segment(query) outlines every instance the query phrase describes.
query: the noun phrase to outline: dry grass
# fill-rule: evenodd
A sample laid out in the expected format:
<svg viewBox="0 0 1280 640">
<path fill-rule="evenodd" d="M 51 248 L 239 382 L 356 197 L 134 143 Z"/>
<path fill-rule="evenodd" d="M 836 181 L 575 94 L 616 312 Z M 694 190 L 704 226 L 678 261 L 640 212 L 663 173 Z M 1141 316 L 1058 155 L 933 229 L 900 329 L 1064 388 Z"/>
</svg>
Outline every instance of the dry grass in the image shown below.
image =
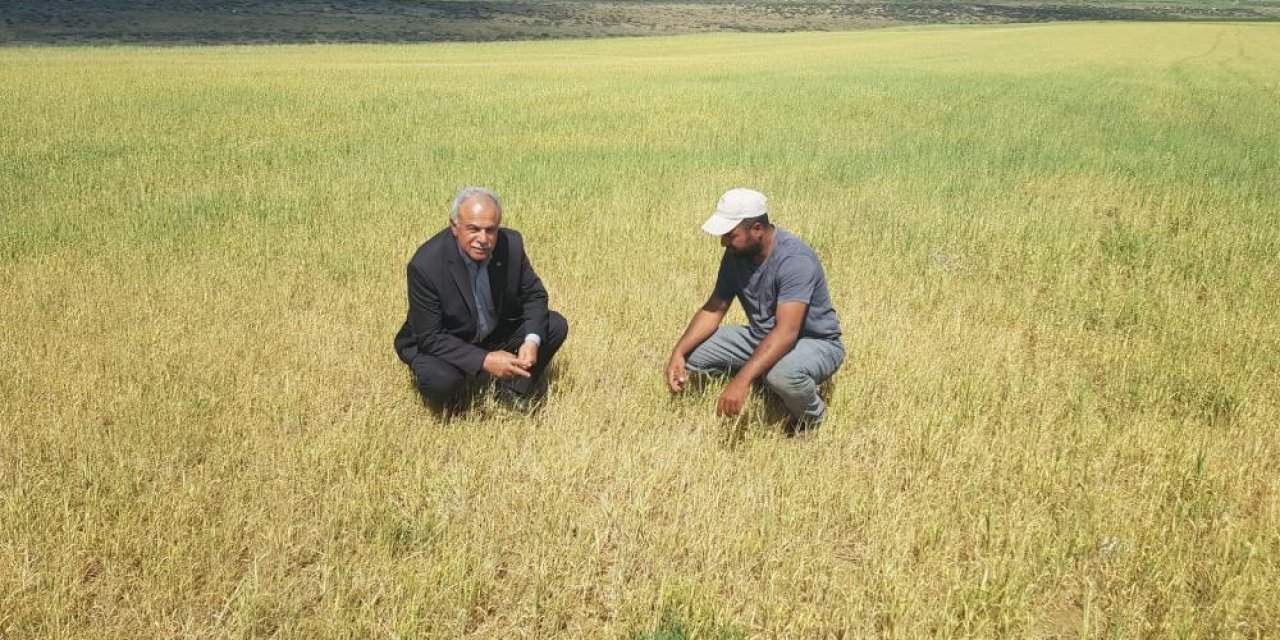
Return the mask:
<svg viewBox="0 0 1280 640">
<path fill-rule="evenodd" d="M 1152 24 L 910 30 L 842 35 L 710 36 L 655 40 L 386 47 L 0 50 L 0 331 L 0 637 L 159 637 L 1269 637 L 1280 627 L 1278 485 L 1277 203 L 1280 199 L 1280 27 Z M 833 389 L 831 419 L 817 436 L 789 441 L 759 408 L 737 426 L 712 418 L 715 390 L 672 401 L 658 376 L 668 348 L 710 286 L 719 247 L 696 229 L 721 190 L 739 184 L 769 193 L 778 223 L 806 237 L 825 257 L 850 356 Z M 507 196 L 510 224 L 525 233 L 554 303 L 573 323 L 545 412 L 527 419 L 490 406 L 444 426 L 422 408 L 389 343 L 404 313 L 403 263 L 420 241 L 441 226 L 454 188 L 484 182 Z"/>
</svg>

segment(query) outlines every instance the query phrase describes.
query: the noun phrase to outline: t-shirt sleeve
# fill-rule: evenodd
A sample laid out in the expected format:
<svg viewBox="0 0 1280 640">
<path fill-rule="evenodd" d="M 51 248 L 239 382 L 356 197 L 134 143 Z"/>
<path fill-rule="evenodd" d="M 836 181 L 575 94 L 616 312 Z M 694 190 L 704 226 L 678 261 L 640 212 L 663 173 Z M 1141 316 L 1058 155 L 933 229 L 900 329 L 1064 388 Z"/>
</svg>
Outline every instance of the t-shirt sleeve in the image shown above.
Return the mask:
<svg viewBox="0 0 1280 640">
<path fill-rule="evenodd" d="M 791 256 L 780 263 L 778 269 L 778 284 L 777 303 L 792 302 L 802 302 L 810 305 L 818 280 L 818 269 L 816 263 L 804 256 Z"/>
<path fill-rule="evenodd" d="M 738 279 L 730 259 L 728 251 L 726 251 L 722 257 L 719 268 L 717 279 L 712 296 L 717 299 L 731 302 L 736 296 L 742 287 L 737 281 Z"/>
</svg>

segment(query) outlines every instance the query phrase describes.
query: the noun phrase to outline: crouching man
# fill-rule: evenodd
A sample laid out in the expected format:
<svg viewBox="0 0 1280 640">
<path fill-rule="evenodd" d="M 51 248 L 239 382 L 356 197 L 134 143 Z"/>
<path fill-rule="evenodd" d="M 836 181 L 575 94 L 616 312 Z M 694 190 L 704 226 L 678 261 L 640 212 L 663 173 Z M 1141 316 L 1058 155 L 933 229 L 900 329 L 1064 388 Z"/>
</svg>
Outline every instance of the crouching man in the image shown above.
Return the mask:
<svg viewBox="0 0 1280 640">
<path fill-rule="evenodd" d="M 713 294 L 694 316 L 672 351 L 666 370 L 666 381 L 672 394 L 684 391 L 688 372 L 732 374 L 718 401 L 717 414 L 731 418 L 740 414 L 754 382 L 762 380 L 767 388 L 781 399 L 794 421 L 792 427 L 799 430 L 815 428 L 825 419 L 827 407 L 816 391 L 819 384 L 833 376 L 846 355 L 840 340 L 841 330 L 829 293 L 822 265 L 812 249 L 795 236 L 770 223 L 764 194 L 748 189 L 734 189 L 725 193 L 702 229 L 719 238 L 724 250 Z M 748 326 L 719 326 L 735 297 L 740 301 L 749 320 Z"/>
<path fill-rule="evenodd" d="M 503 207 L 497 195 L 485 188 L 465 188 L 454 197 L 448 226 L 418 248 L 407 267 L 408 315 L 394 342 L 398 357 L 411 368 L 422 398 L 435 409 L 450 410 L 465 400 L 471 382 L 485 374 L 497 380 L 497 394 L 518 408 L 530 408 L 539 400 L 539 379 L 568 335 L 566 318 L 548 308 L 548 294 L 529 262 L 521 235 L 512 229 L 500 228 Z"/>
</svg>

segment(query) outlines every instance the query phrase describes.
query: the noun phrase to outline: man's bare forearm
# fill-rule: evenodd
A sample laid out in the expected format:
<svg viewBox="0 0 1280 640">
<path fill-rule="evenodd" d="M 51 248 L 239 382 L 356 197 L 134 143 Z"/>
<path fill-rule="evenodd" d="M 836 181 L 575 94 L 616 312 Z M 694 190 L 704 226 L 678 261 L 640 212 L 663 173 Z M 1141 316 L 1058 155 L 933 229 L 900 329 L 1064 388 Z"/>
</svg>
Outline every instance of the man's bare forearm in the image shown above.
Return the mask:
<svg viewBox="0 0 1280 640">
<path fill-rule="evenodd" d="M 695 313 L 685 331 L 675 345 L 672 355 L 684 358 L 705 341 L 717 330 L 727 310 L 727 306 L 711 300 Z"/>
<path fill-rule="evenodd" d="M 751 356 L 734 378 L 734 382 L 744 386 L 755 381 L 765 374 L 794 347 L 798 339 L 808 305 L 800 302 L 785 302 L 777 305 L 775 325 L 756 348 Z"/>
<path fill-rule="evenodd" d="M 797 332 L 775 327 L 756 348 L 752 355 L 735 376 L 734 379 L 744 384 L 749 384 L 755 381 L 766 373 L 794 347 L 798 338 Z"/>
</svg>

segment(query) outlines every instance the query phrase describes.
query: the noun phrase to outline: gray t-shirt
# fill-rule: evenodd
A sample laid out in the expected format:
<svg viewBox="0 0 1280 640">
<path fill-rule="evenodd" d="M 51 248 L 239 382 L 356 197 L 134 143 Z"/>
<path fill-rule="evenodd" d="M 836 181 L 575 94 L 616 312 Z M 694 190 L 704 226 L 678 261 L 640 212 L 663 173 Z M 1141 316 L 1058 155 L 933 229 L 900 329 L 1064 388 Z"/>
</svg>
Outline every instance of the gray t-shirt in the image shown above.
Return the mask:
<svg viewBox="0 0 1280 640">
<path fill-rule="evenodd" d="M 802 240 L 776 226 L 773 248 L 765 262 L 757 266 L 748 258 L 737 257 L 727 249 L 723 255 L 713 297 L 731 302 L 735 295 L 742 305 L 749 320 L 749 331 L 754 338 L 762 340 L 775 326 L 777 304 L 796 301 L 806 303 L 808 307 L 799 337 L 838 340 L 841 334 L 839 322 L 831 301 L 822 266 L 816 254 Z"/>
</svg>

